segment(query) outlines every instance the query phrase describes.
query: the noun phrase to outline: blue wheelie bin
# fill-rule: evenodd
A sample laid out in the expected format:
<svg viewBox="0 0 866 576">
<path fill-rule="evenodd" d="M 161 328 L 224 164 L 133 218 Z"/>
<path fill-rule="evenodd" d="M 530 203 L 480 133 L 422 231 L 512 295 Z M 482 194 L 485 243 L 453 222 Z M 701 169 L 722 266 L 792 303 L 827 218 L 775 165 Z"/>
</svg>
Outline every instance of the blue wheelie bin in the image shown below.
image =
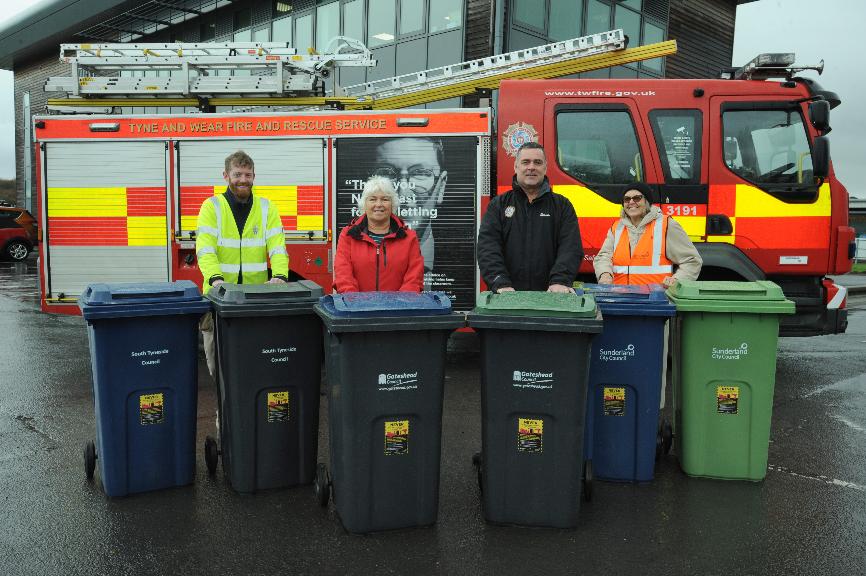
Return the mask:
<svg viewBox="0 0 866 576">
<path fill-rule="evenodd" d="M 197 286 L 191 280 L 171 283 L 116 284 L 93 284 L 87 287 L 78 303 L 87 322 L 92 368 L 96 423 L 96 443 L 88 442 L 85 446 L 85 467 L 88 477 L 92 479 L 97 456 L 104 492 L 111 497 L 193 483 L 194 476 L 197 404 L 198 326 L 199 317 L 210 309 L 210 304 L 202 298 Z"/>
<path fill-rule="evenodd" d="M 449 335 L 453 330 L 465 326 L 465 316 L 451 311 L 450 299 L 443 293 L 372 292 L 339 294 L 324 297 L 315 309 L 326 325 L 325 350 L 329 410 L 330 473 L 324 464 L 319 465 L 314 483 L 320 505 L 326 505 L 332 488 L 337 512 L 345 528 L 350 532 L 359 533 L 434 524 L 438 515 L 441 424 L 446 346 Z"/>
<path fill-rule="evenodd" d="M 657 284 L 641 286 L 584 284 L 584 291 L 593 295 L 604 318 L 604 331 L 592 341 L 588 391 L 584 455 L 587 460 L 587 475 L 606 480 L 646 482 L 653 480 L 656 455 L 670 448 L 670 425 L 659 426 L 659 407 L 663 385 L 663 370 L 665 361 L 665 322 L 675 314 L 676 307 L 668 301 L 663 287 Z"/>
</svg>

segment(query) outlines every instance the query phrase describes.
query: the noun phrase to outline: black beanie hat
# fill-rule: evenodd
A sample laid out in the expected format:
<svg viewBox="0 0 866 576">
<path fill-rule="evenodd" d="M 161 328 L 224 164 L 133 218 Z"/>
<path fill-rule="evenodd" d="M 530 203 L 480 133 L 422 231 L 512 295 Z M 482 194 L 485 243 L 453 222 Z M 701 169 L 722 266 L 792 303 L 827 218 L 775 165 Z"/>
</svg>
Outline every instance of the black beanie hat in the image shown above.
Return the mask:
<svg viewBox="0 0 866 576">
<path fill-rule="evenodd" d="M 653 189 L 647 184 L 643 182 L 635 182 L 625 186 L 622 190 L 621 197 L 624 197 L 627 192 L 631 190 L 635 190 L 641 193 L 644 197 L 648 206 L 655 203 L 655 195 Z"/>
</svg>

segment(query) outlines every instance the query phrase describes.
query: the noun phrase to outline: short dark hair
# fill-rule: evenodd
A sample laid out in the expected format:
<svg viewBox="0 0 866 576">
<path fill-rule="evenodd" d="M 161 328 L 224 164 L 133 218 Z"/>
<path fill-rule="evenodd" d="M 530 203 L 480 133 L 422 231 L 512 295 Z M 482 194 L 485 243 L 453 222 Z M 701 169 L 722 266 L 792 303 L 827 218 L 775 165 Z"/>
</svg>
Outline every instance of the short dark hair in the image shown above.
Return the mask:
<svg viewBox="0 0 866 576">
<path fill-rule="evenodd" d="M 546 153 L 543 146 L 539 143 L 534 141 L 524 142 L 517 150 L 515 158 L 519 157 L 521 151 L 525 149 L 537 149 L 541 150 L 546 159 Z"/>
<path fill-rule="evenodd" d="M 225 172 L 228 173 L 231 171 L 231 166 L 234 165 L 238 167 L 248 167 L 254 171 L 254 163 L 251 157 L 242 150 L 238 150 L 225 158 Z"/>
</svg>

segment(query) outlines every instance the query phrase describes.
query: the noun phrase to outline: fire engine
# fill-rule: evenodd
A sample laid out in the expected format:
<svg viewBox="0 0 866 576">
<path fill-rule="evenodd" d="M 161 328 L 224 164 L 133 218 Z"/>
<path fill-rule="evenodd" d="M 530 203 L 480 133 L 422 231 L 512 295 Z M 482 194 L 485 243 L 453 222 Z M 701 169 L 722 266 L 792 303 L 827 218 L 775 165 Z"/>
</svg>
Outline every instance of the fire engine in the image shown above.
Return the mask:
<svg viewBox="0 0 866 576">
<path fill-rule="evenodd" d="M 277 65 L 279 81 L 266 86 L 243 75 L 220 91 L 197 76 L 151 84 L 141 79 L 121 85 L 98 77 L 81 77 L 76 81 L 48 80 L 53 90 L 67 91 L 68 98 L 49 102 L 54 108 L 110 112 L 118 106 L 171 104 L 211 111 L 220 106 L 287 106 L 291 108 L 202 114 L 131 115 L 48 115 L 33 118 L 43 240 L 40 246 L 43 311 L 77 313 L 76 299 L 86 284 L 97 281 L 201 280 L 195 257 L 196 216 L 204 199 L 223 190 L 222 158 L 241 148 L 255 160 L 255 192 L 271 199 L 282 215 L 293 278 L 311 279 L 330 290 L 336 238 L 351 218 L 363 180 L 384 169 L 394 176 L 401 199 L 401 215 L 419 234 L 425 259 L 425 286 L 450 293 L 456 309 L 471 309 L 480 284 L 474 258 L 476 228 L 491 195 L 510 187 L 515 150 L 526 140 L 540 141 L 547 149 L 551 186 L 572 201 L 580 220 L 586 257 L 580 277 L 592 279 L 591 260 L 620 209 L 619 194 L 626 183 L 642 180 L 655 188 L 663 210 L 682 224 L 705 259 L 702 279 L 774 280 L 797 305 L 797 314 L 782 327 L 783 334 L 810 335 L 843 332 L 846 326 L 845 291 L 825 276 L 850 271 L 854 233 L 847 225 L 847 192 L 833 173 L 828 151 L 829 111 L 840 99 L 811 80 L 799 77 L 791 55 L 770 55 L 729 73 L 730 79 L 676 80 L 604 80 L 546 79 L 673 53 L 674 42 L 626 49 L 621 30 L 351 87 L 338 95 L 298 96 L 298 69 L 282 70 L 298 60 L 314 75 L 336 59 L 262 53 L 269 46 L 258 44 L 244 56 L 243 66 Z M 162 57 L 154 48 L 112 46 L 61 51 L 78 63 L 104 63 L 112 49 L 119 57 L 108 66 L 165 64 L 206 66 L 208 50 Z M 478 89 L 499 89 L 497 109 L 395 109 L 471 93 Z M 410 153 L 428 159 L 416 176 Z M 148 57 L 129 58 L 128 50 L 147 50 Z M 350 65 L 370 59 L 363 50 Z"/>
</svg>

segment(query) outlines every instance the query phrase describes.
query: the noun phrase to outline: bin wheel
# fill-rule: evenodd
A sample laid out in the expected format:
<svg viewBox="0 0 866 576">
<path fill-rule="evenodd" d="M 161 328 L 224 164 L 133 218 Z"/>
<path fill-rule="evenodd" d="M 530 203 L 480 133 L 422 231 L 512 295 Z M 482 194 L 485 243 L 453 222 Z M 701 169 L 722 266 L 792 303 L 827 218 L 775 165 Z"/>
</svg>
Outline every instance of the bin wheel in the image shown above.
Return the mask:
<svg viewBox="0 0 866 576">
<path fill-rule="evenodd" d="M 584 473 L 583 492 L 584 500 L 588 502 L 592 501 L 592 494 L 593 472 L 592 460 L 586 460 L 584 466 Z"/>
<path fill-rule="evenodd" d="M 314 480 L 314 489 L 317 502 L 322 507 L 326 507 L 330 497 L 330 491 L 331 485 L 329 476 L 326 465 L 320 462 L 317 467 L 316 474 Z"/>
<path fill-rule="evenodd" d="M 85 444 L 84 451 L 84 460 L 86 476 L 89 482 L 93 480 L 97 456 L 95 446 L 93 441 L 89 441 Z"/>
<path fill-rule="evenodd" d="M 476 470 L 477 480 L 478 485 L 480 493 L 483 493 L 482 472 L 482 462 L 483 462 L 481 453 L 478 452 L 472 455 L 472 463 Z"/>
<path fill-rule="evenodd" d="M 217 467 L 219 455 L 219 451 L 216 440 L 212 436 L 207 436 L 204 445 L 204 456 L 209 475 L 214 475 Z"/>
<path fill-rule="evenodd" d="M 671 450 L 672 446 L 673 438 L 673 434 L 672 425 L 670 421 L 664 420 L 662 426 L 662 450 L 665 455 L 669 454 Z"/>
<path fill-rule="evenodd" d="M 655 460 L 658 461 L 663 453 L 664 449 L 663 439 L 662 424 L 657 432 L 656 441 Z"/>
</svg>

